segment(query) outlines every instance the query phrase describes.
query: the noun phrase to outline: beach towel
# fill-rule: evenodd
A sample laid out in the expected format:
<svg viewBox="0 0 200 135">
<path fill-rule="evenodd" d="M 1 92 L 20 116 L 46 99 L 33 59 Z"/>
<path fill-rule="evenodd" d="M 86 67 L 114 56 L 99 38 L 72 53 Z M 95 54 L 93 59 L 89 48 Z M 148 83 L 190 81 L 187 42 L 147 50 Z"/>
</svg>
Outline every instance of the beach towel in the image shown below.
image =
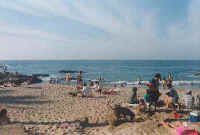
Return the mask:
<svg viewBox="0 0 200 135">
<path fill-rule="evenodd" d="M 112 89 L 108 91 L 103 91 L 103 94 L 107 95 L 105 94 L 110 95 L 114 95 L 115 94 L 114 89 Z"/>
<path fill-rule="evenodd" d="M 174 113 L 174 118 L 178 119 L 183 117 L 181 116 L 183 115 L 177 114 L 179 113 Z"/>
<path fill-rule="evenodd" d="M 199 133 L 193 130 L 186 128 L 188 127 L 180 126 L 182 127 L 177 127 L 176 130 L 177 135 L 199 135 Z"/>
<path fill-rule="evenodd" d="M 73 126 L 70 124 L 63 124 L 59 127 L 62 128 L 68 128 Z"/>
</svg>

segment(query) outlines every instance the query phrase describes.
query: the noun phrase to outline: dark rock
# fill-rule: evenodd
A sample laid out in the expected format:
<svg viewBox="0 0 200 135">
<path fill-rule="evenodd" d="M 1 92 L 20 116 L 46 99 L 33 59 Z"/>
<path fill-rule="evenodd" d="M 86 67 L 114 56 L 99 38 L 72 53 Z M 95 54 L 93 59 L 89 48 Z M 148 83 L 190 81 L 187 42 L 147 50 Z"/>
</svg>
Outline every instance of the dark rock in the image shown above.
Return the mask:
<svg viewBox="0 0 200 135">
<path fill-rule="evenodd" d="M 13 83 L 17 85 L 19 85 L 25 82 L 32 83 L 40 83 L 43 81 L 37 76 L 33 76 L 25 75 L 17 73 L 7 72 L 0 72 L 0 84 L 9 83 L 7 82 Z"/>
<path fill-rule="evenodd" d="M 43 82 L 42 81 L 41 79 L 36 76 L 32 76 L 31 81 L 32 84 L 39 83 Z"/>
<path fill-rule="evenodd" d="M 32 74 L 32 76 L 39 77 L 49 77 L 51 75 L 47 74 Z"/>
<path fill-rule="evenodd" d="M 193 75 L 197 76 L 200 76 L 200 72 L 196 73 Z"/>
</svg>

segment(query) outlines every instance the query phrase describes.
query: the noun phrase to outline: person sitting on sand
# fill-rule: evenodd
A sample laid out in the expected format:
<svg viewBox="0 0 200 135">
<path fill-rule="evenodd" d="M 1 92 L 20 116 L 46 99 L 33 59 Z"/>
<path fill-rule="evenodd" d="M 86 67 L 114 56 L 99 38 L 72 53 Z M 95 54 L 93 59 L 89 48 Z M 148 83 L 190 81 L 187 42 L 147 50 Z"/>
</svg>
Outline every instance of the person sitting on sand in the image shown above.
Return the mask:
<svg viewBox="0 0 200 135">
<path fill-rule="evenodd" d="M 169 90 L 170 88 L 170 93 L 169 93 L 172 98 L 172 101 L 174 105 L 178 103 L 179 97 L 179 96 L 176 90 L 172 85 L 173 84 L 169 84 L 168 87 Z"/>
<path fill-rule="evenodd" d="M 73 88 L 75 91 L 83 89 L 83 86 L 81 85 L 74 85 Z"/>
<path fill-rule="evenodd" d="M 175 90 L 171 84 L 169 84 L 168 87 L 169 90 L 170 88 L 170 91 L 166 93 L 166 96 L 165 103 L 169 109 L 170 108 L 176 109 L 176 105 L 178 104 L 179 96 L 176 90 L 176 88 Z"/>
<path fill-rule="evenodd" d="M 171 133 L 173 135 L 199 135 L 200 133 L 197 131 L 193 129 L 190 129 L 185 126 L 182 126 L 184 125 L 180 122 L 175 125 L 176 124 L 167 123 L 163 121 L 161 121 L 159 125 L 161 125 L 168 129 Z"/>
<path fill-rule="evenodd" d="M 146 104 L 147 105 L 144 100 L 145 99 L 139 99 L 139 103 L 138 101 L 139 105 L 137 106 L 136 107 L 136 111 L 139 112 L 144 112 L 146 108 Z"/>
<path fill-rule="evenodd" d="M 91 91 L 89 87 L 88 87 L 86 83 L 84 83 L 83 89 L 82 92 L 83 90 L 83 95 L 87 97 L 89 97 L 91 95 Z"/>
<path fill-rule="evenodd" d="M 2 109 L 0 112 L 0 125 L 3 125 L 11 123 L 10 122 L 10 120 L 7 115 L 7 110 L 6 109 Z"/>
<path fill-rule="evenodd" d="M 173 98 L 170 94 L 170 92 L 167 92 L 166 95 L 165 102 L 165 106 L 166 104 L 167 108 L 171 108 L 175 109 L 175 104 L 173 104 Z"/>
<path fill-rule="evenodd" d="M 93 81 L 89 80 L 88 84 L 89 82 L 89 87 L 93 87 L 94 86 Z"/>
<path fill-rule="evenodd" d="M 95 82 L 94 86 L 92 88 L 96 91 L 98 91 L 99 83 L 97 82 Z"/>
<path fill-rule="evenodd" d="M 132 90 L 133 94 L 131 98 L 131 104 L 138 104 L 137 90 L 137 87 L 133 87 L 133 89 Z"/>
</svg>

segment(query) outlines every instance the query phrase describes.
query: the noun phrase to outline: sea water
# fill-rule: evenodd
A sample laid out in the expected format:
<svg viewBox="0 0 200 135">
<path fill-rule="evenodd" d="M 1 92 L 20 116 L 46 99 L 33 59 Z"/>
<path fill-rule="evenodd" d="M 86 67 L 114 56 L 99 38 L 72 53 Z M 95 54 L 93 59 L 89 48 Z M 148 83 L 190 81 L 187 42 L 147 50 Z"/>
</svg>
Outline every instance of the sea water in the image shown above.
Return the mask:
<svg viewBox="0 0 200 135">
<path fill-rule="evenodd" d="M 0 65 L 4 64 L 8 66 L 8 71 L 17 72 L 25 74 L 36 74 L 40 73 L 44 74 L 48 74 L 52 77 L 65 77 L 66 74 L 58 73 L 59 70 L 66 70 L 83 71 L 87 72 L 82 75 L 85 80 L 91 80 L 96 79 L 101 76 L 106 81 L 112 83 L 125 81 L 126 82 L 133 85 L 136 84 L 139 77 L 140 76 L 144 83 L 151 80 L 155 73 L 161 73 L 162 77 L 167 79 L 168 74 L 171 73 L 173 76 L 174 81 L 174 85 L 181 87 L 188 88 L 200 88 L 200 77 L 195 76 L 194 74 L 200 71 L 200 60 L 13 60 L 11 61 L 0 61 Z M 75 77 L 76 77 L 76 74 L 70 74 Z M 50 78 L 43 78 L 47 80 Z"/>
</svg>

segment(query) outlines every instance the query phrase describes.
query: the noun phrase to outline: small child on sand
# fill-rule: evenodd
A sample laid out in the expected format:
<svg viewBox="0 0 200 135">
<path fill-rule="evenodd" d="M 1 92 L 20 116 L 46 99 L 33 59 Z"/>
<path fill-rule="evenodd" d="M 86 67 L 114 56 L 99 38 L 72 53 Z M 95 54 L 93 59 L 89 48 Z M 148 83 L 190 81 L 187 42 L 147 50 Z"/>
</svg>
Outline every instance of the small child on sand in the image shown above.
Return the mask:
<svg viewBox="0 0 200 135">
<path fill-rule="evenodd" d="M 6 109 L 2 109 L 0 113 L 0 125 L 3 125 L 11 123 L 10 122 L 10 120 L 7 115 L 7 110 Z"/>
<path fill-rule="evenodd" d="M 132 90 L 133 94 L 131 98 L 131 104 L 138 104 L 137 90 L 137 87 L 133 87 L 133 89 Z"/>
</svg>

